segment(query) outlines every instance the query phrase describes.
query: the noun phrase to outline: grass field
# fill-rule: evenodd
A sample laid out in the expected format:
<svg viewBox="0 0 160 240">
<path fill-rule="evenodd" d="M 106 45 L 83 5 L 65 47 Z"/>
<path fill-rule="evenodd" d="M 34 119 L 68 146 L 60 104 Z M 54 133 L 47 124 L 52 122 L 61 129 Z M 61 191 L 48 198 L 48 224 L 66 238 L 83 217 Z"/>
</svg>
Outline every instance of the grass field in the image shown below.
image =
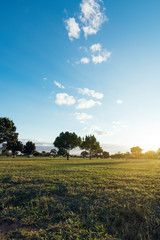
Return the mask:
<svg viewBox="0 0 160 240">
<path fill-rule="evenodd" d="M 67 161 L 64 159 L 34 158 L 17 158 L 13 159 L 0 157 L 0 239 L 25 239 L 29 240 L 62 239 L 95 239 L 122 239 L 126 240 L 151 239 L 160 239 L 160 160 L 105 160 L 71 159 Z"/>
</svg>

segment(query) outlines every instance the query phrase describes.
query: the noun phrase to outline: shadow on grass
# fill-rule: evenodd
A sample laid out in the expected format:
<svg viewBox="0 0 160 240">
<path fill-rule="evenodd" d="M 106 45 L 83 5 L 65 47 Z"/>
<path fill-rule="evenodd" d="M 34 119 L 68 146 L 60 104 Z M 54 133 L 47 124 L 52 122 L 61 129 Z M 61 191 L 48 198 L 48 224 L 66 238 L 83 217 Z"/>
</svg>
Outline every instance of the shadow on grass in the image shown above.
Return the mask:
<svg viewBox="0 0 160 240">
<path fill-rule="evenodd" d="M 69 162 L 65 163 L 65 167 L 66 165 L 68 166 L 70 165 L 74 167 L 75 166 L 99 166 L 97 165 L 102 166 L 106 166 L 117 165 L 126 164 L 129 162 L 125 161 L 127 162 L 123 161 L 119 161 L 107 162 L 98 162 L 98 159 L 97 162 L 89 162 L 91 160 L 88 160 L 88 162 L 83 163 L 78 162 L 80 163 L 74 163 L 70 162 L 69 164 Z"/>
</svg>

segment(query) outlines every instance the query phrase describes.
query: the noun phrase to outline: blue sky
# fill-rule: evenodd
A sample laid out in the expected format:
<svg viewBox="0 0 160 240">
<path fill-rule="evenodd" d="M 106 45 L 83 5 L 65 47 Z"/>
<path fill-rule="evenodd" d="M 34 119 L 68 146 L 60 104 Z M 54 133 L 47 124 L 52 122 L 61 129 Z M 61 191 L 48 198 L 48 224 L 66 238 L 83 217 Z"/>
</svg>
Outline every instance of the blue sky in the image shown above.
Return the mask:
<svg viewBox="0 0 160 240">
<path fill-rule="evenodd" d="M 139 145 L 145 149 L 156 149 L 160 147 L 160 113 L 159 109 L 160 103 L 159 91 L 160 87 L 160 1 L 138 0 L 132 1 L 106 0 L 102 1 L 94 0 L 56 1 L 28 0 L 6 1 L 1 1 L 0 14 L 0 102 L 1 117 L 8 117 L 13 120 L 18 130 L 20 139 L 31 139 L 41 142 L 53 142 L 56 136 L 63 131 L 74 131 L 79 135 L 94 134 L 101 143 L 108 144 L 123 145 L 128 147 Z"/>
</svg>

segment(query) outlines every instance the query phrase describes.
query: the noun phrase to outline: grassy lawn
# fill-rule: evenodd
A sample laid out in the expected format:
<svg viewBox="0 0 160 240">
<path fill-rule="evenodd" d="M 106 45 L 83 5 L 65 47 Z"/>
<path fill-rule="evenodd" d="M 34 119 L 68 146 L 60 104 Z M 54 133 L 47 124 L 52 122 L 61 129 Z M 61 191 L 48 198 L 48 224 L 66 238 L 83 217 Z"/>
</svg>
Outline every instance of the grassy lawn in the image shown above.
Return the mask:
<svg viewBox="0 0 160 240">
<path fill-rule="evenodd" d="M 0 157 L 0 239 L 25 239 L 29 240 L 62 239 L 95 239 L 111 239 L 137 240 L 140 239 L 160 239 L 160 160 L 104 160 L 98 159 L 94 160 L 84 159 L 71 159 L 68 161 L 64 159 L 36 158 L 17 158 L 13 159 Z"/>
</svg>

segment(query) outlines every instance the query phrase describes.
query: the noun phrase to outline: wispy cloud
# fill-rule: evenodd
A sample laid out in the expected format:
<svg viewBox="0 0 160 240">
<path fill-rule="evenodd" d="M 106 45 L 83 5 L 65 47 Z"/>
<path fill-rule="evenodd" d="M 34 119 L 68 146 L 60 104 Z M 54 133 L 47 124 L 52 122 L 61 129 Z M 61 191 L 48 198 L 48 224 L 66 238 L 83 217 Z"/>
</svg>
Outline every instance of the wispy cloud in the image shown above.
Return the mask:
<svg viewBox="0 0 160 240">
<path fill-rule="evenodd" d="M 92 62 L 95 64 L 99 63 L 106 62 L 111 55 L 111 52 L 109 52 L 106 50 L 104 50 L 104 51 L 100 53 L 97 55 L 92 55 Z"/>
<path fill-rule="evenodd" d="M 101 6 L 102 0 L 82 0 L 82 2 L 80 5 L 81 10 L 80 19 L 82 23 L 82 28 L 84 32 L 85 37 L 87 38 L 88 35 L 92 35 L 97 33 L 100 29 L 104 21 L 108 20 L 104 13 L 104 9 Z"/>
<path fill-rule="evenodd" d="M 68 33 L 69 38 L 72 42 L 74 38 L 77 39 L 80 37 L 80 30 L 81 32 L 79 25 L 76 21 L 75 18 L 70 18 L 64 22 L 66 22 L 66 28 L 68 32 Z"/>
<path fill-rule="evenodd" d="M 82 58 L 81 58 L 80 62 L 84 64 L 88 64 L 90 61 L 90 59 L 86 57 Z"/>
<path fill-rule="evenodd" d="M 88 120 L 93 118 L 93 116 L 85 113 L 75 113 L 75 116 L 77 120 Z"/>
<path fill-rule="evenodd" d="M 117 104 L 122 104 L 123 102 L 123 101 L 119 99 L 119 100 L 116 101 Z"/>
<path fill-rule="evenodd" d="M 76 101 L 74 97 L 69 95 L 66 93 L 59 93 L 57 94 L 56 95 L 56 99 L 55 103 L 59 105 L 69 105 L 67 106 L 71 105 L 74 105 Z"/>
<path fill-rule="evenodd" d="M 90 48 L 91 51 L 94 52 L 101 51 L 102 47 L 100 43 L 96 43 L 98 44 L 93 44 Z"/>
<path fill-rule="evenodd" d="M 63 89 L 65 88 L 62 84 L 56 81 L 54 81 L 54 83 L 58 88 Z"/>
<path fill-rule="evenodd" d="M 76 109 L 88 109 L 96 105 L 101 105 L 102 103 L 98 101 L 95 101 L 91 99 L 89 100 L 83 99 L 79 99 L 78 102 L 78 106 L 77 104 Z"/>
<path fill-rule="evenodd" d="M 94 125 L 90 127 L 89 132 L 91 134 L 95 134 L 100 136 L 104 136 L 105 135 L 109 136 L 113 135 L 113 133 L 109 131 L 105 131 L 100 128 L 100 127 Z"/>
<path fill-rule="evenodd" d="M 46 81 L 47 79 L 47 77 L 44 77 L 43 80 Z"/>
<path fill-rule="evenodd" d="M 106 49 L 102 48 L 102 45 L 99 43 L 97 43 L 90 46 L 90 51 L 88 51 L 88 55 L 90 55 L 89 57 L 89 58 L 84 57 L 85 58 L 83 58 L 78 62 L 76 63 L 89 63 L 90 61 L 90 57 L 92 62 L 92 63 L 96 64 L 100 63 L 105 62 L 110 58 L 111 54 L 111 52 L 110 52 Z"/>
<path fill-rule="evenodd" d="M 103 94 L 98 92 L 96 92 L 93 90 L 91 90 L 87 88 L 81 89 L 83 88 L 79 88 L 78 91 L 80 94 L 87 95 L 93 97 L 97 99 L 102 99 L 103 98 Z"/>
<path fill-rule="evenodd" d="M 40 146 L 44 147 L 49 146 L 53 146 L 53 143 L 48 141 L 46 141 L 39 139 L 20 139 L 20 142 L 21 140 L 23 144 L 26 144 L 26 142 L 31 141 L 35 143 L 37 145 L 35 146 Z"/>
<path fill-rule="evenodd" d="M 74 38 L 77 39 L 81 36 L 80 35 L 81 30 L 82 29 L 86 38 L 87 38 L 88 35 L 98 34 L 97 33 L 100 29 L 102 25 L 105 21 L 108 21 L 108 19 L 104 12 L 103 1 L 101 0 L 82 0 L 81 4 L 80 5 L 81 12 L 78 15 L 77 22 L 79 19 L 79 23 L 77 23 L 74 17 L 70 18 L 65 21 L 66 23 L 66 28 L 68 32 L 68 34 L 69 38 L 72 42 Z M 80 28 L 81 25 L 81 29 Z"/>
</svg>

